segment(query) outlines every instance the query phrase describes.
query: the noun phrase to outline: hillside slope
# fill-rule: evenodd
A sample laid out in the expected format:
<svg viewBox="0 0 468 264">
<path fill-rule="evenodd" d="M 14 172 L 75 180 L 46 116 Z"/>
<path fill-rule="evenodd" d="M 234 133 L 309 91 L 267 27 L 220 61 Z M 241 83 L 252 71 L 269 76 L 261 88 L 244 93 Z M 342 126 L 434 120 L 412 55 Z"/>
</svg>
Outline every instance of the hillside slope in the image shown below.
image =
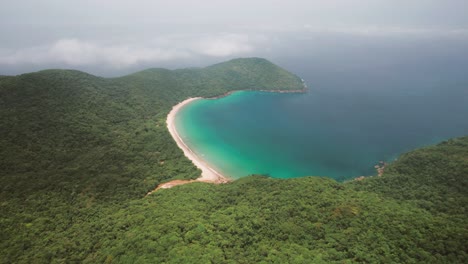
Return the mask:
<svg viewBox="0 0 468 264">
<path fill-rule="evenodd" d="M 107 79 L 72 70 L 49 70 L 17 76 L 1 76 L 0 82 L 0 219 L 0 263 L 308 263 L 466 263 L 468 259 L 466 241 L 468 237 L 467 222 L 468 137 L 449 140 L 438 145 L 406 153 L 387 168 L 384 176 L 343 183 L 324 178 L 310 177 L 285 180 L 257 176 L 247 177 L 222 186 L 196 183 L 157 192 L 147 197 L 143 196 L 162 181 L 178 178 L 185 179 L 197 177 L 199 173 L 173 141 L 165 126 L 166 115 L 174 104 L 189 97 L 219 95 L 234 89 L 303 89 L 299 78 L 262 59 L 253 58 L 234 60 L 204 68 L 175 70 L 151 69 L 118 78 Z"/>
<path fill-rule="evenodd" d="M 165 126 L 165 118 L 172 106 L 187 98 L 197 96 L 213 96 L 240 89 L 302 89 L 301 80 L 296 76 L 263 59 L 251 58 L 234 60 L 208 67 L 177 70 L 151 69 L 118 78 L 107 79 L 72 70 L 49 70 L 0 79 L 0 127 L 0 179 L 6 182 L 4 192 L 17 194 L 19 189 L 27 195 L 37 189 L 59 189 L 65 193 L 78 192 L 93 185 L 93 194 L 102 199 L 113 197 L 116 192 L 122 192 L 121 198 L 141 196 L 163 181 L 171 179 L 185 179 L 196 178 L 199 173 L 172 140 Z M 30 180 L 34 178 L 34 185 L 28 184 Z M 232 77 L 233 72 L 238 72 L 236 78 Z M 76 184 L 76 189 L 67 189 Z M 55 182 L 61 182 L 59 188 Z"/>
<path fill-rule="evenodd" d="M 3 214 L 0 222 L 2 243 L 0 250 L 4 263 L 58 262 L 111 263 L 252 263 L 260 262 L 291 263 L 466 263 L 468 256 L 465 240 L 468 234 L 466 226 L 467 215 L 466 210 L 466 169 L 468 165 L 468 136 L 435 146 L 408 153 L 392 165 L 384 176 L 369 178 L 356 182 L 340 183 L 326 178 L 308 177 L 284 180 L 258 176 L 251 176 L 223 185 L 196 183 L 159 191 L 147 197 L 121 203 L 92 203 L 85 194 L 78 194 L 75 199 L 51 205 L 46 200 L 42 200 L 42 207 L 30 208 L 27 202 L 10 199 L 2 203 Z M 443 152 L 450 163 L 441 162 L 425 167 Z M 452 180 L 460 180 L 461 186 L 454 193 Z M 422 190 L 431 196 L 420 196 Z M 33 198 L 45 199 L 46 194 Z M 412 183 L 406 188 L 405 183 Z M 423 201 L 432 205 L 428 207 Z"/>
</svg>

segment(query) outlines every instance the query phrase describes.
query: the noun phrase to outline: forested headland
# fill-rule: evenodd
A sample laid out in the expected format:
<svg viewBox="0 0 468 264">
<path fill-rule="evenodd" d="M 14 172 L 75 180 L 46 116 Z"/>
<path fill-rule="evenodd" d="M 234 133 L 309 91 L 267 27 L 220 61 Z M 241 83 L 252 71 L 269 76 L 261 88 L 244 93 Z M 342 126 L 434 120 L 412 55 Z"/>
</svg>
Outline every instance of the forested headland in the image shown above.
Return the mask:
<svg viewBox="0 0 468 264">
<path fill-rule="evenodd" d="M 453 139 L 402 155 L 396 162 L 387 166 L 383 175 L 342 183 L 327 178 L 311 177 L 282 180 L 255 175 L 222 185 L 195 183 L 157 192 L 145 197 L 146 193 L 159 184 L 173 179 L 194 179 L 200 174 L 174 142 L 166 128 L 166 116 L 172 106 L 189 97 L 211 97 L 242 89 L 275 90 L 300 90 L 304 88 L 300 78 L 263 59 L 253 58 L 234 60 L 204 68 L 193 68 L 177 70 L 151 69 L 118 78 L 104 78 L 73 70 L 48 70 L 16 76 L 0 76 L 0 263 L 254 263 L 258 262 L 273 263 L 466 263 L 468 259 L 467 247 L 468 161 L 468 137 Z"/>
</svg>

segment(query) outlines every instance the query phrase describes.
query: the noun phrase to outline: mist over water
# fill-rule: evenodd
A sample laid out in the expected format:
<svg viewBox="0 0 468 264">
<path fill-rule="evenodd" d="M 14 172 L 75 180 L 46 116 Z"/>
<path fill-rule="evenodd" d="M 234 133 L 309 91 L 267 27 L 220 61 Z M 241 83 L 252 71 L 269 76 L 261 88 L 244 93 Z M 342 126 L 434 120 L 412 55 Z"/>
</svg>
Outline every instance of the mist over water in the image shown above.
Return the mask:
<svg viewBox="0 0 468 264">
<path fill-rule="evenodd" d="M 366 43 L 341 51 L 341 62 L 330 45 L 330 54 L 316 54 L 307 48 L 305 41 L 302 55 L 294 52 L 283 57 L 279 56 L 274 61 L 305 79 L 311 88 L 307 94 L 280 94 L 256 92 L 239 92 L 221 99 L 197 101 L 183 109 L 177 117 L 177 126 L 189 146 L 220 170 L 235 178 L 253 174 L 266 174 L 273 177 L 286 178 L 314 175 L 331 177 L 340 181 L 362 175 L 376 175 L 374 166 L 380 161 L 391 161 L 403 153 L 419 147 L 437 143 L 443 140 L 468 134 L 468 78 L 466 61 L 448 45 L 444 51 L 437 48 L 435 53 L 433 49 L 424 50 L 423 42 L 408 44 L 399 41 L 396 46 L 386 46 L 379 43 Z"/>
</svg>

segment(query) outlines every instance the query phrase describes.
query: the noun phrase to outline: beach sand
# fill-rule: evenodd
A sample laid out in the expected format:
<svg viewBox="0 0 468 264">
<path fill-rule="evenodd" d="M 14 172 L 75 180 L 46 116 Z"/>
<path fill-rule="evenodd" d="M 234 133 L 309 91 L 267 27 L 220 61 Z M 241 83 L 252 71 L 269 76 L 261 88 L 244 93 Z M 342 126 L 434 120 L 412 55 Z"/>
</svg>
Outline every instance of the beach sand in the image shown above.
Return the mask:
<svg viewBox="0 0 468 264">
<path fill-rule="evenodd" d="M 202 98 L 200 97 L 187 99 L 174 106 L 168 115 L 166 121 L 168 130 L 173 138 L 177 143 L 178 147 L 182 149 L 186 157 L 192 161 L 196 167 L 198 167 L 202 172 L 201 176 L 195 180 L 176 180 L 161 184 L 153 191 L 147 194 L 149 194 L 160 189 L 166 189 L 175 186 L 195 182 L 218 183 L 226 183 L 231 181 L 231 179 L 212 168 L 208 163 L 196 154 L 185 144 L 180 136 L 177 131 L 175 125 L 175 118 L 179 110 L 191 102 Z"/>
</svg>

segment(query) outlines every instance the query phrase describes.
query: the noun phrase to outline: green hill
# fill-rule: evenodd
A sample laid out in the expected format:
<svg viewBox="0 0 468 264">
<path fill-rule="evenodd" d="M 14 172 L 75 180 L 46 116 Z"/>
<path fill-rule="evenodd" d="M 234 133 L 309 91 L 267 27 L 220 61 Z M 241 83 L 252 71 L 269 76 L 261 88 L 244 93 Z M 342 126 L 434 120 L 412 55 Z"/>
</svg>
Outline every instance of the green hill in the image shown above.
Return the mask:
<svg viewBox="0 0 468 264">
<path fill-rule="evenodd" d="M 208 67 L 176 70 L 150 69 L 123 77 L 107 79 L 72 70 L 49 70 L 16 76 L 1 76 L 0 84 L 0 263 L 257 263 L 464 263 L 468 262 L 467 245 L 467 213 L 468 137 L 450 140 L 434 146 L 408 153 L 387 168 L 384 176 L 343 183 L 324 178 L 310 177 L 282 180 L 258 176 L 247 177 L 229 184 L 215 185 L 196 183 L 159 191 L 145 198 L 146 193 L 162 182 L 174 179 L 190 179 L 198 176 L 199 172 L 177 147 L 166 129 L 165 118 L 172 106 L 188 97 L 220 95 L 236 89 L 299 90 L 303 88 L 300 78 L 263 59 L 252 58 L 234 60 Z"/>
<path fill-rule="evenodd" d="M 61 191 L 72 192 L 72 189 L 62 190 L 75 185 L 77 193 L 89 184 L 93 184 L 93 194 L 102 199 L 113 196 L 117 192 L 123 192 L 118 198 L 139 197 L 163 181 L 176 178 L 185 179 L 195 178 L 200 174 L 179 150 L 166 129 L 165 118 L 173 105 L 189 97 L 220 95 L 229 91 L 243 89 L 269 89 L 294 90 L 303 88 L 300 78 L 263 59 L 235 59 L 209 67 L 177 70 L 152 69 L 119 78 L 105 79 L 77 71 L 63 70 L 49 70 L 0 79 L 0 112 L 1 120 L 0 165 L 2 179 L 11 178 L 8 191 L 20 188 L 29 193 L 34 188 L 56 189 L 55 181 L 70 181 L 74 184 L 61 184 Z M 15 178 L 36 178 L 35 186 L 25 185 Z M 230 75 L 234 72 L 240 74 L 236 79 Z M 260 80 L 254 76 L 264 76 Z"/>
</svg>

